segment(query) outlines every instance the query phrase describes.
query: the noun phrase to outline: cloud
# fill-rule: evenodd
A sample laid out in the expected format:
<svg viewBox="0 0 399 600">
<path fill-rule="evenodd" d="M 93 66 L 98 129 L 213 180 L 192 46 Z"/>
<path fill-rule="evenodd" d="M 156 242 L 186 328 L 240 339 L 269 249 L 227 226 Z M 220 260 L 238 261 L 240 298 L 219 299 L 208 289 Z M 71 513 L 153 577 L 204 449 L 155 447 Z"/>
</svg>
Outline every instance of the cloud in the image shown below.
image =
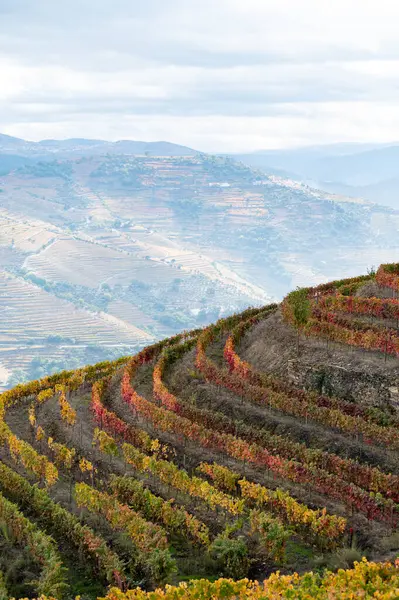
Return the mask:
<svg viewBox="0 0 399 600">
<path fill-rule="evenodd" d="M 227 150 L 232 145 L 240 150 L 295 143 L 331 142 L 346 139 L 363 140 L 367 133 L 375 141 L 399 138 L 399 127 L 387 128 L 386 115 L 391 114 L 393 125 L 397 121 L 395 107 L 398 103 L 399 43 L 397 36 L 399 5 L 389 0 L 336 0 L 332 3 L 326 0 L 268 0 L 200 0 L 146 0 L 71 0 L 61 3 L 50 0 L 0 0 L 0 131 L 32 138 L 82 135 L 114 139 L 119 136 L 139 139 L 169 139 L 207 150 Z"/>
</svg>

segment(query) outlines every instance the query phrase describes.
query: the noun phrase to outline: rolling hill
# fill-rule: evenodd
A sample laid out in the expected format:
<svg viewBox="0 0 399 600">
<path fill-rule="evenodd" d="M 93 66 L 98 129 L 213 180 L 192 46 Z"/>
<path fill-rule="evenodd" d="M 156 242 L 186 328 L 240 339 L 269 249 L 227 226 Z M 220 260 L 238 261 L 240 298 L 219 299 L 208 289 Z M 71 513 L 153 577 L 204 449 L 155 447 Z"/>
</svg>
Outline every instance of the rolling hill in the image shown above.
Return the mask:
<svg viewBox="0 0 399 600">
<path fill-rule="evenodd" d="M 383 264 L 375 273 L 295 290 L 280 303 L 253 308 L 148 346 L 133 356 L 57 374 L 16 387 L 0 395 L 0 510 L 3 534 L 0 558 L 0 588 L 3 596 L 72 598 L 147 599 L 242 598 L 343 598 L 394 598 L 398 584 L 397 568 L 399 511 L 398 428 L 399 351 L 398 322 L 399 264 Z M 168 582 L 180 587 L 146 593 Z"/>
<path fill-rule="evenodd" d="M 399 146 L 394 144 L 337 144 L 324 146 L 275 151 L 261 151 L 234 157 L 250 166 L 272 172 L 278 169 L 282 174 L 297 180 L 311 182 L 314 186 L 336 194 L 365 199 L 375 203 L 389 206 L 395 209 L 399 208 L 398 194 L 399 190 L 397 173 L 398 169 Z"/>
<path fill-rule="evenodd" d="M 314 284 L 341 276 L 348 276 L 390 259 L 398 253 L 399 213 L 392 209 L 317 190 L 272 173 L 268 175 L 229 158 L 190 152 L 184 147 L 156 146 L 163 156 L 153 156 L 143 143 L 72 140 L 33 143 L 1 136 L 0 165 L 8 165 L 0 179 L 0 310 L 6 316 L 0 338 L 0 389 L 63 369 L 134 353 L 147 344 L 186 329 L 199 327 L 251 305 L 259 306 L 282 298 L 293 286 Z M 9 163 L 10 152 L 17 152 L 14 164 Z M 169 151 L 180 155 L 166 156 Z"/>
<path fill-rule="evenodd" d="M 26 141 L 22 139 L 0 134 L 0 152 L 3 154 L 14 154 L 27 157 L 38 157 L 42 159 L 50 160 L 56 155 L 60 157 L 64 157 L 88 155 L 127 154 L 131 155 L 138 154 L 143 155 L 147 154 L 153 156 L 188 156 L 197 154 L 197 151 L 187 147 L 163 141 L 155 142 L 149 142 L 126 140 L 121 140 L 114 142 L 87 139 L 81 138 L 61 140 L 44 140 L 37 142 Z"/>
</svg>

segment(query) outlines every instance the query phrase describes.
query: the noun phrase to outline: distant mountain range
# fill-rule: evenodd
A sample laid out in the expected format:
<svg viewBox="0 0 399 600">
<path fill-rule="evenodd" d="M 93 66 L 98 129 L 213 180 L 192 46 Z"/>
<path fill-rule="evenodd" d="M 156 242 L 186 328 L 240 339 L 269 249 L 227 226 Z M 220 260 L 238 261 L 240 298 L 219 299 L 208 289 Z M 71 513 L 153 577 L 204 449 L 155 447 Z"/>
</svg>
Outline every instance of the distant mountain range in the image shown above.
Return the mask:
<svg viewBox="0 0 399 600">
<path fill-rule="evenodd" d="M 306 182 L 316 187 L 332 192 L 354 197 L 360 197 L 381 204 L 385 204 L 395 208 L 399 208 L 399 143 L 378 145 L 364 144 L 339 144 L 283 150 L 268 150 L 236 155 L 235 158 L 250 166 L 265 170 L 276 169 L 292 178 Z"/>
<path fill-rule="evenodd" d="M 197 154 L 197 151 L 187 147 L 165 141 L 149 142 L 126 140 L 122 140 L 114 142 L 79 138 L 62 140 L 45 140 L 37 142 L 26 141 L 22 139 L 0 134 L 0 153 L 30 157 L 37 157 L 41 159 L 48 157 L 53 158 L 55 153 L 61 157 L 67 157 L 81 155 L 129 154 L 134 154 L 154 156 L 191 156 Z"/>
<path fill-rule="evenodd" d="M 281 150 L 262 150 L 249 153 L 232 155 L 232 157 L 250 167 L 262 171 L 267 175 L 274 175 L 303 182 L 313 187 L 335 194 L 364 199 L 379 204 L 399 209 L 399 144 L 342 143 Z M 117 155 L 131 155 L 173 157 L 202 155 L 195 149 L 165 141 L 151 142 L 128 140 L 121 140 L 114 142 L 93 139 L 75 138 L 63 140 L 45 140 L 33 142 L 6 135 L 0 133 L 0 175 L 8 174 L 13 169 L 39 161 L 45 161 L 92 156 Z"/>
</svg>

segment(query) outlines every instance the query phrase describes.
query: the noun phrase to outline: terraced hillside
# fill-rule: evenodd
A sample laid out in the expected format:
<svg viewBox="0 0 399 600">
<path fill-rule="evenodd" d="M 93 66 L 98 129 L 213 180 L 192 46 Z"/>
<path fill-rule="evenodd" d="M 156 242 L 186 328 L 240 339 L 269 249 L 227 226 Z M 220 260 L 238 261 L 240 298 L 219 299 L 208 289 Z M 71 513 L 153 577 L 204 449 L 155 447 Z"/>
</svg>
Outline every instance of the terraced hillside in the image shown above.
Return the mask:
<svg viewBox="0 0 399 600">
<path fill-rule="evenodd" d="M 202 154 L 182 148 L 173 149 L 186 155 L 154 155 L 154 147 L 135 155 L 127 142 L 105 147 L 100 143 L 31 144 L 10 140 L 26 163 L 11 166 L 0 151 L 0 237 L 0 310 L 5 316 L 0 344 L 0 390 L 51 373 L 139 351 L 143 346 L 186 329 L 201 327 L 231 313 L 281 299 L 292 288 L 352 274 L 388 260 L 398 252 L 399 213 L 395 210 L 325 193 L 245 166 L 229 158 Z M 70 322 L 79 322 L 79 332 L 69 334 Z M 41 303 L 47 307 L 46 316 L 38 309 Z"/>
<path fill-rule="evenodd" d="M 184 585 L 148 598 L 354 598 L 396 598 L 398 577 L 393 563 L 399 551 L 399 418 L 394 400 L 399 381 L 397 311 L 399 265 L 382 265 L 377 273 L 293 292 L 281 304 L 249 309 L 207 327 L 183 333 L 149 346 L 134 356 L 57 374 L 16 387 L 0 395 L 0 510 L 1 520 L 0 583 L 2 596 L 93 598 L 105 595 L 110 585 L 109 599 L 146 598 L 146 591 L 167 583 Z M 351 571 L 327 575 L 323 569 L 349 568 L 364 555 L 377 564 L 362 562 Z M 212 580 L 222 576 L 237 580 L 248 576 L 265 584 Z M 185 587 L 185 580 L 206 579 Z M 323 368 L 324 380 L 314 375 Z"/>
</svg>

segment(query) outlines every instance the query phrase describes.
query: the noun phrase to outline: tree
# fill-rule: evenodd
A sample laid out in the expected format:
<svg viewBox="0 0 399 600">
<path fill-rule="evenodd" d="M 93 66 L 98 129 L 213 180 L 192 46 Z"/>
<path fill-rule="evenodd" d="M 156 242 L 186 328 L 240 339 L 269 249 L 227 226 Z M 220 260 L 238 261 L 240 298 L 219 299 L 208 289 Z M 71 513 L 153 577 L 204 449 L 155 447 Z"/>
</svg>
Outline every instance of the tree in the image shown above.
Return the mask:
<svg viewBox="0 0 399 600">
<path fill-rule="evenodd" d="M 248 550 L 244 538 L 242 537 L 231 539 L 222 534 L 221 533 L 214 541 L 209 550 L 211 557 L 216 561 L 224 576 L 230 577 L 236 579 L 240 579 L 246 577 L 249 567 Z"/>
<path fill-rule="evenodd" d="M 145 561 L 145 570 L 147 571 L 152 583 L 156 585 L 162 585 L 177 571 L 176 562 L 171 556 L 169 550 L 165 549 L 156 549 L 150 553 L 148 557 Z"/>
<path fill-rule="evenodd" d="M 299 343 L 300 333 L 301 329 L 305 326 L 309 319 L 310 313 L 310 301 L 308 297 L 308 292 L 306 288 L 297 288 L 296 291 L 291 294 L 290 303 L 292 308 L 292 312 L 294 319 L 295 325 L 297 329 L 297 353 L 299 356 Z"/>
</svg>

